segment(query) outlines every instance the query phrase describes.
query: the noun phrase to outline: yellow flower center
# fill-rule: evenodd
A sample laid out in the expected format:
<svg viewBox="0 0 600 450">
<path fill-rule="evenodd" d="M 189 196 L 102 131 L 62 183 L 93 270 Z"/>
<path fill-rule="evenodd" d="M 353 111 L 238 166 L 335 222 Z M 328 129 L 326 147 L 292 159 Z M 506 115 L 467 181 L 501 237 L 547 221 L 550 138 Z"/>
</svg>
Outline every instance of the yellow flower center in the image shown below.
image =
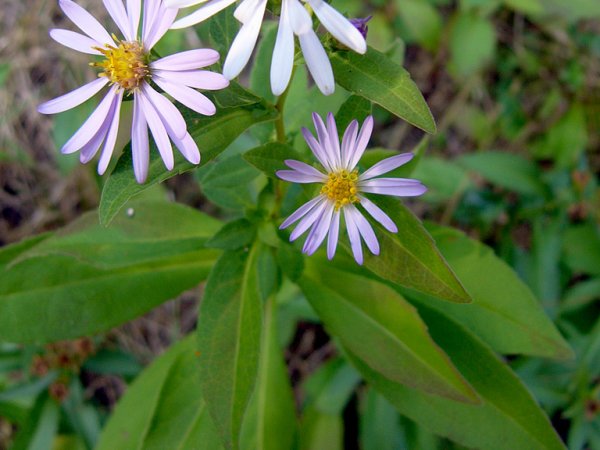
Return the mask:
<svg viewBox="0 0 600 450">
<path fill-rule="evenodd" d="M 98 75 L 103 76 L 108 78 L 113 83 L 119 84 L 122 88 L 128 91 L 132 91 L 139 87 L 141 83 L 150 73 L 148 65 L 148 56 L 144 51 L 143 45 L 136 41 L 129 42 L 125 41 L 119 41 L 115 38 L 118 43 L 117 47 L 106 43 L 105 48 L 99 47 L 95 48 L 104 55 L 104 60 L 97 63 L 91 63 L 92 66 L 101 68 L 104 71 Z"/>
<path fill-rule="evenodd" d="M 336 211 L 348 204 L 361 202 L 357 196 L 358 190 L 356 185 L 358 180 L 358 170 L 351 172 L 343 170 L 336 173 L 329 173 L 327 181 L 321 190 L 321 194 L 326 195 L 331 200 L 335 202 L 335 207 Z"/>
</svg>

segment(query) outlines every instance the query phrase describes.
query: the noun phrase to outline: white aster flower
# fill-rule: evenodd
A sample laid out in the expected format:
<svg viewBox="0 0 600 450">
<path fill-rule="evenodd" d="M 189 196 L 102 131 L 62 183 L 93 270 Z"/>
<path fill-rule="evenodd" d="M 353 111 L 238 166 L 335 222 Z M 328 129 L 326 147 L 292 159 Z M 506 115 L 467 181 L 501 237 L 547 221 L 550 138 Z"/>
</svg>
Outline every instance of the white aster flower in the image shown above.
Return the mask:
<svg viewBox="0 0 600 450">
<path fill-rule="evenodd" d="M 373 118 L 368 116 L 359 132 L 359 124 L 355 119 L 346 129 L 340 146 L 335 120 L 332 114 L 328 114 L 326 126 L 315 112 L 313 118 L 317 135 L 317 139 L 304 127 L 302 131 L 305 139 L 326 174 L 305 163 L 294 160 L 286 160 L 285 164 L 292 170 L 279 170 L 276 175 L 283 180 L 298 183 L 323 183 L 319 195 L 299 208 L 282 223 L 281 230 L 300 220 L 289 239 L 293 241 L 310 229 L 308 236 L 303 247 L 303 252 L 309 255 L 313 254 L 328 235 L 327 250 L 328 259 L 332 259 L 335 254 L 338 241 L 341 216 L 343 216 L 354 257 L 358 264 L 363 264 L 362 239 L 373 254 L 378 255 L 380 250 L 379 243 L 372 227 L 357 206 L 360 206 L 385 228 L 391 232 L 398 232 L 397 226 L 387 214 L 363 194 L 376 194 L 400 197 L 419 196 L 426 192 L 427 188 L 417 180 L 401 178 L 377 178 L 409 162 L 415 156 L 410 152 L 383 159 L 360 175 L 357 165 L 366 148 L 373 129 Z"/>
<path fill-rule="evenodd" d="M 81 163 L 88 163 L 102 147 L 97 173 L 103 174 L 108 167 L 115 145 L 119 124 L 120 108 L 124 95 L 133 95 L 133 121 L 131 134 L 133 166 L 137 181 L 142 184 L 147 177 L 149 162 L 149 127 L 167 169 L 172 170 L 174 162 L 171 140 L 189 162 L 196 164 L 201 160 L 198 147 L 187 131 L 187 125 L 181 114 L 173 104 L 150 85 L 150 78 L 164 91 L 189 108 L 202 115 L 213 115 L 216 110 L 211 100 L 192 88 L 215 90 L 228 86 L 228 80 L 220 74 L 197 69 L 214 64 L 220 57 L 213 49 L 200 49 L 183 52 L 152 61 L 149 52 L 173 23 L 178 10 L 166 8 L 162 0 L 145 0 L 142 7 L 142 0 L 128 0 L 126 9 L 122 0 L 103 0 L 105 7 L 125 38 L 121 40 L 111 34 L 87 11 L 70 0 L 59 0 L 60 8 L 84 34 L 62 29 L 51 29 L 50 36 L 62 45 L 84 53 L 101 56 L 100 61 L 89 64 L 101 70 L 97 79 L 69 93 L 40 105 L 37 110 L 45 115 L 66 111 L 84 102 L 108 85 L 108 91 L 98 106 L 81 127 L 62 147 L 62 153 L 72 153 L 80 150 Z M 138 30 L 142 14 L 143 20 L 140 34 Z"/>
<path fill-rule="evenodd" d="M 334 92 L 335 86 L 333 73 L 330 61 L 319 39 L 314 31 L 311 16 L 300 0 L 282 0 L 279 26 L 271 64 L 271 91 L 276 95 L 282 94 L 288 86 L 292 73 L 295 49 L 294 34 L 298 37 L 307 66 L 315 82 L 323 94 L 328 95 Z M 242 26 L 233 43 L 226 59 L 223 72 L 227 79 L 232 79 L 239 75 L 248 62 L 255 46 L 266 10 L 267 0 L 243 0 L 233 14 Z M 365 38 L 349 20 L 323 0 L 302 0 L 305 4 L 310 6 L 324 27 L 341 43 L 360 54 L 364 54 L 367 49 Z M 186 7 L 198 4 L 203 4 L 197 11 L 174 22 L 172 28 L 184 28 L 198 23 L 210 17 L 235 2 L 237 0 L 165 0 L 166 4 L 173 7 Z"/>
</svg>

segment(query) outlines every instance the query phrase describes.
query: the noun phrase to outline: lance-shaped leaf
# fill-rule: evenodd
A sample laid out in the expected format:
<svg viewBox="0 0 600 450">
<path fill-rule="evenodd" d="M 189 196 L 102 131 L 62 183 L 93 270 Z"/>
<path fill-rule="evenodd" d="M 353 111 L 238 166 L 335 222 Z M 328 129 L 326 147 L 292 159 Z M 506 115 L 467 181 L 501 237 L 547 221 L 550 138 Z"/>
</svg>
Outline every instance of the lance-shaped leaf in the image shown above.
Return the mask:
<svg viewBox="0 0 600 450">
<path fill-rule="evenodd" d="M 175 345 L 155 361 L 137 378 L 120 400 L 101 436 L 96 449 L 101 450 L 158 449 L 199 450 L 217 450 L 221 448 L 219 437 L 202 397 L 198 372 L 198 358 L 194 338 L 190 336 Z"/>
<path fill-rule="evenodd" d="M 377 234 L 381 249 L 380 255 L 376 256 L 367 251 L 365 255 L 364 267 L 376 275 L 397 285 L 406 287 L 435 296 L 441 299 L 458 303 L 471 303 L 471 298 L 436 247 L 434 241 L 418 219 L 396 199 L 378 197 L 374 200 L 382 207 L 398 227 L 398 233 L 392 233 L 386 230 L 378 224 L 373 223 L 377 228 Z M 342 245 L 349 251 L 349 243 L 341 238 Z"/>
<path fill-rule="evenodd" d="M 258 375 L 255 389 L 244 419 L 241 438 L 241 448 L 249 450 L 269 450 L 292 449 L 294 444 L 297 427 L 294 398 L 288 377 L 288 373 L 277 334 L 278 327 L 277 316 L 277 306 L 275 298 L 271 296 L 266 305 Z"/>
<path fill-rule="evenodd" d="M 414 308 L 391 288 L 382 283 L 366 277 L 336 269 L 327 262 L 316 263 L 314 257 L 310 261 L 299 283 L 306 297 L 322 319 L 328 331 L 372 369 L 386 378 L 426 392 L 466 402 L 478 403 L 477 396 L 444 353 L 436 345 L 427 333 L 427 328 Z"/>
<path fill-rule="evenodd" d="M 367 381 L 393 404 L 399 412 L 435 433 L 448 438 L 470 448 L 483 448 L 491 450 L 518 449 L 565 449 L 563 444 L 545 414 L 519 379 L 483 342 L 460 325 L 438 312 L 424 306 L 419 308 L 419 312 L 428 325 L 431 335 L 447 354 L 476 391 L 484 403 L 475 405 L 459 402 L 425 393 L 385 378 L 373 370 L 350 351 L 347 356 Z"/>
<path fill-rule="evenodd" d="M 163 202 L 143 202 L 134 204 L 131 218 L 125 213 L 109 228 L 99 227 L 93 214 L 84 217 L 66 229 L 35 244 L 34 240 L 6 248 L 0 254 L 6 263 L 0 267 L 0 340 L 19 342 L 44 342 L 78 337 L 104 331 L 133 318 L 193 287 L 205 278 L 220 253 L 216 250 L 202 248 L 208 231 L 218 229 L 218 222 L 192 209 Z M 172 222 L 178 220 L 182 227 L 169 228 Z M 160 217 L 159 212 L 168 213 L 168 217 Z"/>
<path fill-rule="evenodd" d="M 569 346 L 561 336 L 530 290 L 518 277 L 510 267 L 494 254 L 491 249 L 467 237 L 460 231 L 445 227 L 427 224 L 439 248 L 474 300 L 470 305 L 457 305 L 437 300 L 419 293 L 408 293 L 409 297 L 414 296 L 446 314 L 466 326 L 499 352 L 510 354 L 524 354 L 565 359 L 571 358 L 573 354 Z"/>
<path fill-rule="evenodd" d="M 202 166 L 225 150 L 236 138 L 252 125 L 276 119 L 277 113 L 276 109 L 234 83 L 228 90 L 209 95 L 218 106 L 216 115 L 209 117 L 199 117 L 187 110 L 183 113 L 188 125 L 188 131 L 197 143 L 200 150 Z M 173 171 L 167 171 L 154 144 L 151 143 L 149 168 L 147 181 L 141 185 L 136 182 L 132 167 L 132 156 L 130 145 L 125 149 L 116 166 L 104 186 L 100 203 L 99 212 L 100 222 L 106 226 L 130 198 L 151 186 L 184 172 L 194 169 L 196 166 L 188 162 L 176 151 L 175 165 Z"/>
<path fill-rule="evenodd" d="M 271 178 L 278 179 L 275 174 L 276 170 L 286 169 L 284 162 L 287 159 L 291 159 L 303 161 L 305 159 L 289 145 L 273 142 L 252 149 L 242 155 L 244 159 L 253 166 L 262 171 L 266 175 Z"/>
<path fill-rule="evenodd" d="M 365 55 L 360 55 L 350 51 L 337 51 L 330 56 L 336 82 L 347 90 L 364 97 L 381 106 L 397 116 L 429 133 L 435 133 L 436 129 L 435 122 L 427 104 L 418 88 L 406 70 L 390 58 L 370 47 Z"/>
<path fill-rule="evenodd" d="M 199 375 L 205 400 L 226 448 L 238 448 L 240 431 L 245 410 L 252 393 L 257 377 L 262 321 L 262 303 L 267 291 L 263 285 L 260 265 L 263 257 L 261 253 L 268 251 L 257 242 L 248 253 L 241 251 L 224 253 L 213 269 L 209 277 L 199 313 L 199 323 L 197 332 L 200 355 L 200 366 Z"/>
</svg>

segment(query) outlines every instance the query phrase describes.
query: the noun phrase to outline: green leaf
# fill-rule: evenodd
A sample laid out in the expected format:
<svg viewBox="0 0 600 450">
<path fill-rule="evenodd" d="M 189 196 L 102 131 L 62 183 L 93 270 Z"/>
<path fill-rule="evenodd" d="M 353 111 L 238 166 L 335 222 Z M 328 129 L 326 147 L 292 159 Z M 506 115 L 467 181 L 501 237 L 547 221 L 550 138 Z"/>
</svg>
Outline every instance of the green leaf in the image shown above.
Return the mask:
<svg viewBox="0 0 600 450">
<path fill-rule="evenodd" d="M 233 82 L 228 89 L 212 94 L 207 94 L 218 106 L 216 115 L 209 117 L 199 117 L 187 111 L 183 114 L 188 124 L 188 130 L 198 145 L 201 153 L 203 165 L 214 158 L 223 151 L 240 135 L 252 125 L 276 119 L 277 112 L 273 106 L 267 105 L 257 97 L 237 85 Z M 196 166 L 186 161 L 176 151 L 176 161 L 174 169 L 170 172 L 166 170 L 153 142 L 150 151 L 150 161 L 148 178 L 145 184 L 138 185 L 133 174 L 131 149 L 127 147 L 104 186 L 99 209 L 100 223 L 107 226 L 117 213 L 130 198 L 154 185 L 181 173 L 194 169 Z"/>
<path fill-rule="evenodd" d="M 206 247 L 216 248 L 226 250 L 235 250 L 249 245 L 253 241 L 256 234 L 256 225 L 244 218 L 242 218 L 225 224 L 215 235 L 206 242 Z"/>
<path fill-rule="evenodd" d="M 335 414 L 324 413 L 310 407 L 303 415 L 300 439 L 300 450 L 344 450 L 344 424 L 341 415 Z"/>
<path fill-rule="evenodd" d="M 257 242 L 248 253 L 241 251 L 224 253 L 213 269 L 209 277 L 200 309 L 197 334 L 199 346 L 201 352 L 199 373 L 204 397 L 211 415 L 218 428 L 226 448 L 238 448 L 240 431 L 244 414 L 258 375 L 258 362 L 260 347 L 262 303 L 266 292 L 261 272 L 258 268 L 264 252 L 269 251 Z"/>
<path fill-rule="evenodd" d="M 441 314 L 422 306 L 418 310 L 426 322 L 432 336 L 449 356 L 483 401 L 483 404 L 473 405 L 427 394 L 387 379 L 370 368 L 357 357 L 348 352 L 349 358 L 369 383 L 390 401 L 399 412 L 437 434 L 448 438 L 470 448 L 483 448 L 491 450 L 520 449 L 565 449 L 547 417 L 515 374 L 482 342 L 464 328 Z"/>
<path fill-rule="evenodd" d="M 288 168 L 284 164 L 284 160 L 291 159 L 302 161 L 305 159 L 289 145 L 272 142 L 250 150 L 242 155 L 246 161 L 269 177 L 274 179 L 278 179 L 274 173 L 279 170 Z"/>
<path fill-rule="evenodd" d="M 353 120 L 357 120 L 361 125 L 367 117 L 372 114 L 372 105 L 370 101 L 363 97 L 356 95 L 351 95 L 341 106 L 335 116 L 335 119 L 339 138 L 342 139 L 346 129 Z"/>
<path fill-rule="evenodd" d="M 450 34 L 449 44 L 451 55 L 451 59 L 449 64 L 449 68 L 455 77 L 460 78 L 468 77 L 483 69 L 492 59 L 494 55 L 496 46 L 496 38 L 495 29 L 492 23 L 488 20 L 471 13 L 464 13 L 458 15 L 454 20 Z"/>
<path fill-rule="evenodd" d="M 371 388 L 369 388 L 363 397 L 361 404 L 360 427 L 360 437 L 361 449 L 366 450 L 394 450 L 404 448 L 408 448 L 404 441 L 404 437 L 399 422 L 399 414 L 391 404 L 381 395 Z"/>
<path fill-rule="evenodd" d="M 117 215 L 109 227 L 104 227 L 98 224 L 98 217 L 96 212 L 87 213 L 43 242 L 30 249 L 13 261 L 13 265 L 18 264 L 25 259 L 53 255 L 69 256 L 85 263 L 104 269 L 125 267 L 135 264 L 155 261 L 204 248 L 205 243 L 219 228 L 221 222 L 201 212 L 179 204 L 163 201 L 142 200 L 128 203 L 128 208 Z"/>
<path fill-rule="evenodd" d="M 597 275 L 600 274 L 600 231 L 597 225 L 589 223 L 587 224 L 573 226 L 568 229 L 565 234 L 563 244 L 563 250 L 566 263 L 575 273 L 584 273 Z"/>
<path fill-rule="evenodd" d="M 242 210 L 254 207 L 257 202 L 258 196 L 265 184 L 264 178 L 259 178 L 260 172 L 250 165 L 239 154 L 219 161 L 211 165 L 201 180 L 202 189 L 207 198 L 221 207 L 236 210 Z"/>
<path fill-rule="evenodd" d="M 360 55 L 350 51 L 337 51 L 331 55 L 331 61 L 337 83 L 348 90 L 378 104 L 397 116 L 429 133 L 435 133 L 436 125 L 429 109 L 421 93 L 416 85 L 411 79 L 409 73 L 394 61 L 370 47 L 365 55 Z"/>
<path fill-rule="evenodd" d="M 294 397 L 288 377 L 287 367 L 283 358 L 278 336 L 277 306 L 274 296 L 267 301 L 264 322 L 264 332 L 262 338 L 259 367 L 256 387 L 244 419 L 241 438 L 241 448 L 251 450 L 282 450 L 294 448 L 295 436 L 297 432 L 297 426 Z"/>
<path fill-rule="evenodd" d="M 12 342 L 45 342 L 64 339 L 69 339 L 104 331 L 144 313 L 161 303 L 196 285 L 206 277 L 218 254 L 216 250 L 194 249 L 144 262 L 148 256 L 139 251 L 135 261 L 124 267 L 102 268 L 62 254 L 30 258 L 0 270 L 0 340 Z M 117 254 L 114 247 L 115 252 L 106 254 L 107 261 L 113 261 Z M 81 246 L 77 251 L 86 254 Z"/>
<path fill-rule="evenodd" d="M 227 9 L 215 15 L 209 22 L 209 34 L 211 39 L 212 47 L 218 51 L 222 55 L 226 55 L 229 50 L 234 39 L 239 30 L 240 26 L 238 22 L 230 11 Z"/>
<path fill-rule="evenodd" d="M 442 31 L 443 24 L 441 16 L 437 10 L 431 3 L 426 0 L 396 0 L 395 4 L 412 38 L 428 50 L 433 51 L 437 49 Z"/>
<path fill-rule="evenodd" d="M 416 293 L 408 294 L 411 298 L 417 298 L 461 323 L 477 334 L 496 350 L 508 354 L 523 354 L 565 359 L 573 357 L 571 349 L 556 329 L 552 322 L 545 314 L 539 303 L 528 288 L 508 265 L 495 255 L 491 249 L 467 237 L 460 231 L 445 227 L 427 224 L 440 250 L 473 299 L 473 304 L 458 306 Z"/>
<path fill-rule="evenodd" d="M 201 394 L 200 381 L 197 375 L 199 369 L 197 353 L 195 349 L 195 340 L 190 336 L 176 344 L 156 360 L 135 380 L 121 399 L 101 435 L 96 450 L 164 449 L 193 450 L 217 450 L 221 448 L 217 431 L 211 420 Z"/>
<path fill-rule="evenodd" d="M 418 145 L 411 151 L 415 155 L 411 161 L 385 174 L 389 177 L 409 178 L 420 163 L 422 157 L 429 143 L 429 136 L 425 135 Z M 362 173 L 372 166 L 382 160 L 399 154 L 399 151 L 378 148 L 367 149 L 363 155 L 359 164 Z"/>
<path fill-rule="evenodd" d="M 457 161 L 460 165 L 482 176 L 487 180 L 492 183 L 505 188 L 525 195 L 546 196 L 547 191 L 541 179 L 541 174 L 537 166 L 532 162 L 517 154 L 512 154 L 507 152 L 493 151 L 487 151 L 464 155 Z"/>
<path fill-rule="evenodd" d="M 16 450 L 45 450 L 49 449 L 58 431 L 60 415 L 60 410 L 57 402 L 46 394 L 42 394 L 37 400 L 26 422 L 21 428 L 10 448 Z"/>
<path fill-rule="evenodd" d="M 376 256 L 366 252 L 365 257 L 364 267 L 376 275 L 395 284 L 417 290 L 451 302 L 462 303 L 471 303 L 471 298 L 436 247 L 434 241 L 417 218 L 397 200 L 388 198 L 376 198 L 378 205 L 383 208 L 400 230 L 395 234 L 389 232 L 379 225 L 374 223 L 377 229 L 381 250 L 380 255 Z M 343 245 L 348 251 L 350 247 L 346 241 L 342 240 Z"/>
<path fill-rule="evenodd" d="M 443 203 L 454 198 L 460 198 L 464 191 L 472 185 L 466 170 L 455 162 L 440 158 L 431 156 L 421 160 L 413 174 L 414 178 L 418 179 L 427 186 L 428 192 L 422 197 L 424 201 L 428 201 L 434 203 Z"/>
<path fill-rule="evenodd" d="M 299 284 L 305 295 L 324 323 L 329 332 L 373 370 L 390 379 L 430 393 L 467 402 L 477 402 L 477 397 L 446 356 L 429 337 L 427 329 L 414 308 L 392 289 L 382 283 L 361 276 L 333 269 L 328 261 L 317 263 L 313 257 L 308 265 Z"/>
</svg>

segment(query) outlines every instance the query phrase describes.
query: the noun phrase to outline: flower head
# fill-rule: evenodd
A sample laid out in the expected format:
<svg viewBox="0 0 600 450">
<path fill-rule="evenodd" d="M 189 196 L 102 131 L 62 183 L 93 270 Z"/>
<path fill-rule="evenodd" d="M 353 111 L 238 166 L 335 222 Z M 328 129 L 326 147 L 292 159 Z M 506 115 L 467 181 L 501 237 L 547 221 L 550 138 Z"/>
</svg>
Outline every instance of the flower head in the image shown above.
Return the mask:
<svg viewBox="0 0 600 450">
<path fill-rule="evenodd" d="M 214 90 L 228 86 L 228 80 L 220 74 L 197 69 L 216 63 L 220 55 L 212 49 L 197 49 L 153 60 L 150 51 L 173 23 L 178 10 L 166 8 L 162 0 L 144 0 L 142 26 L 142 0 L 127 0 L 125 7 L 122 0 L 104 0 L 105 6 L 123 36 L 122 40 L 111 34 L 89 13 L 71 0 L 59 0 L 60 8 L 84 34 L 64 29 L 52 29 L 49 35 L 59 43 L 80 52 L 98 56 L 98 60 L 89 64 L 99 70 L 97 79 L 69 93 L 40 105 L 37 110 L 45 115 L 66 111 L 86 101 L 107 85 L 108 91 L 95 110 L 81 127 L 62 147 L 62 153 L 72 153 L 79 150 L 81 163 L 88 163 L 102 147 L 97 173 L 103 174 L 109 165 L 116 141 L 120 117 L 120 106 L 125 95 L 133 95 L 133 119 L 131 135 L 134 173 L 138 182 L 143 183 L 147 177 L 149 161 L 149 128 L 166 167 L 170 171 L 175 165 L 171 140 L 189 162 L 196 164 L 201 160 L 198 147 L 188 132 L 186 123 L 181 114 L 173 104 L 151 86 L 151 80 L 168 94 L 189 108 L 203 115 L 213 115 L 216 111 L 214 104 L 194 88 Z"/>
<path fill-rule="evenodd" d="M 312 19 L 307 7 L 313 11 L 323 25 L 336 39 L 347 47 L 363 55 L 368 50 L 365 39 L 359 30 L 345 17 L 323 0 L 282 0 L 278 32 L 272 58 L 270 75 L 272 92 L 276 95 L 282 94 L 289 84 L 292 73 L 295 52 L 294 35 L 298 37 L 307 66 L 316 84 L 325 95 L 333 94 L 335 86 L 332 68 L 326 53 L 313 28 Z M 247 64 L 257 41 L 267 4 L 267 0 L 242 0 L 233 15 L 243 24 L 232 45 L 225 62 L 223 73 L 229 79 L 235 78 Z M 175 7 L 185 7 L 199 4 L 203 4 L 197 11 L 176 21 L 171 28 L 182 28 L 196 24 L 210 17 L 235 2 L 235 0 L 166 0 L 167 5 Z"/>
<path fill-rule="evenodd" d="M 327 117 L 327 124 L 315 113 L 313 118 L 317 134 L 317 139 L 306 129 L 302 129 L 305 140 L 326 173 L 322 172 L 314 167 L 296 160 L 286 160 L 285 164 L 292 170 L 279 170 L 276 175 L 283 180 L 298 183 L 319 183 L 323 185 L 318 196 L 300 207 L 283 222 L 280 228 L 285 228 L 299 221 L 290 238 L 292 242 L 310 229 L 309 234 L 304 244 L 303 251 L 309 255 L 313 254 L 328 235 L 327 252 L 328 258 L 332 259 L 336 251 L 339 235 L 341 216 L 343 216 L 355 260 L 361 265 L 363 261 L 362 239 L 373 254 L 379 254 L 379 243 L 372 227 L 358 207 L 363 209 L 385 228 L 391 232 L 398 232 L 397 226 L 388 215 L 363 194 L 375 194 L 402 197 L 422 195 L 428 189 L 417 180 L 401 178 L 383 178 L 379 177 L 403 165 L 413 158 L 413 153 L 405 153 L 384 159 L 362 173 L 356 168 L 366 148 L 373 129 L 373 118 L 368 117 L 359 131 L 359 123 L 355 119 L 345 131 L 340 145 L 335 119 L 330 112 Z"/>
</svg>

